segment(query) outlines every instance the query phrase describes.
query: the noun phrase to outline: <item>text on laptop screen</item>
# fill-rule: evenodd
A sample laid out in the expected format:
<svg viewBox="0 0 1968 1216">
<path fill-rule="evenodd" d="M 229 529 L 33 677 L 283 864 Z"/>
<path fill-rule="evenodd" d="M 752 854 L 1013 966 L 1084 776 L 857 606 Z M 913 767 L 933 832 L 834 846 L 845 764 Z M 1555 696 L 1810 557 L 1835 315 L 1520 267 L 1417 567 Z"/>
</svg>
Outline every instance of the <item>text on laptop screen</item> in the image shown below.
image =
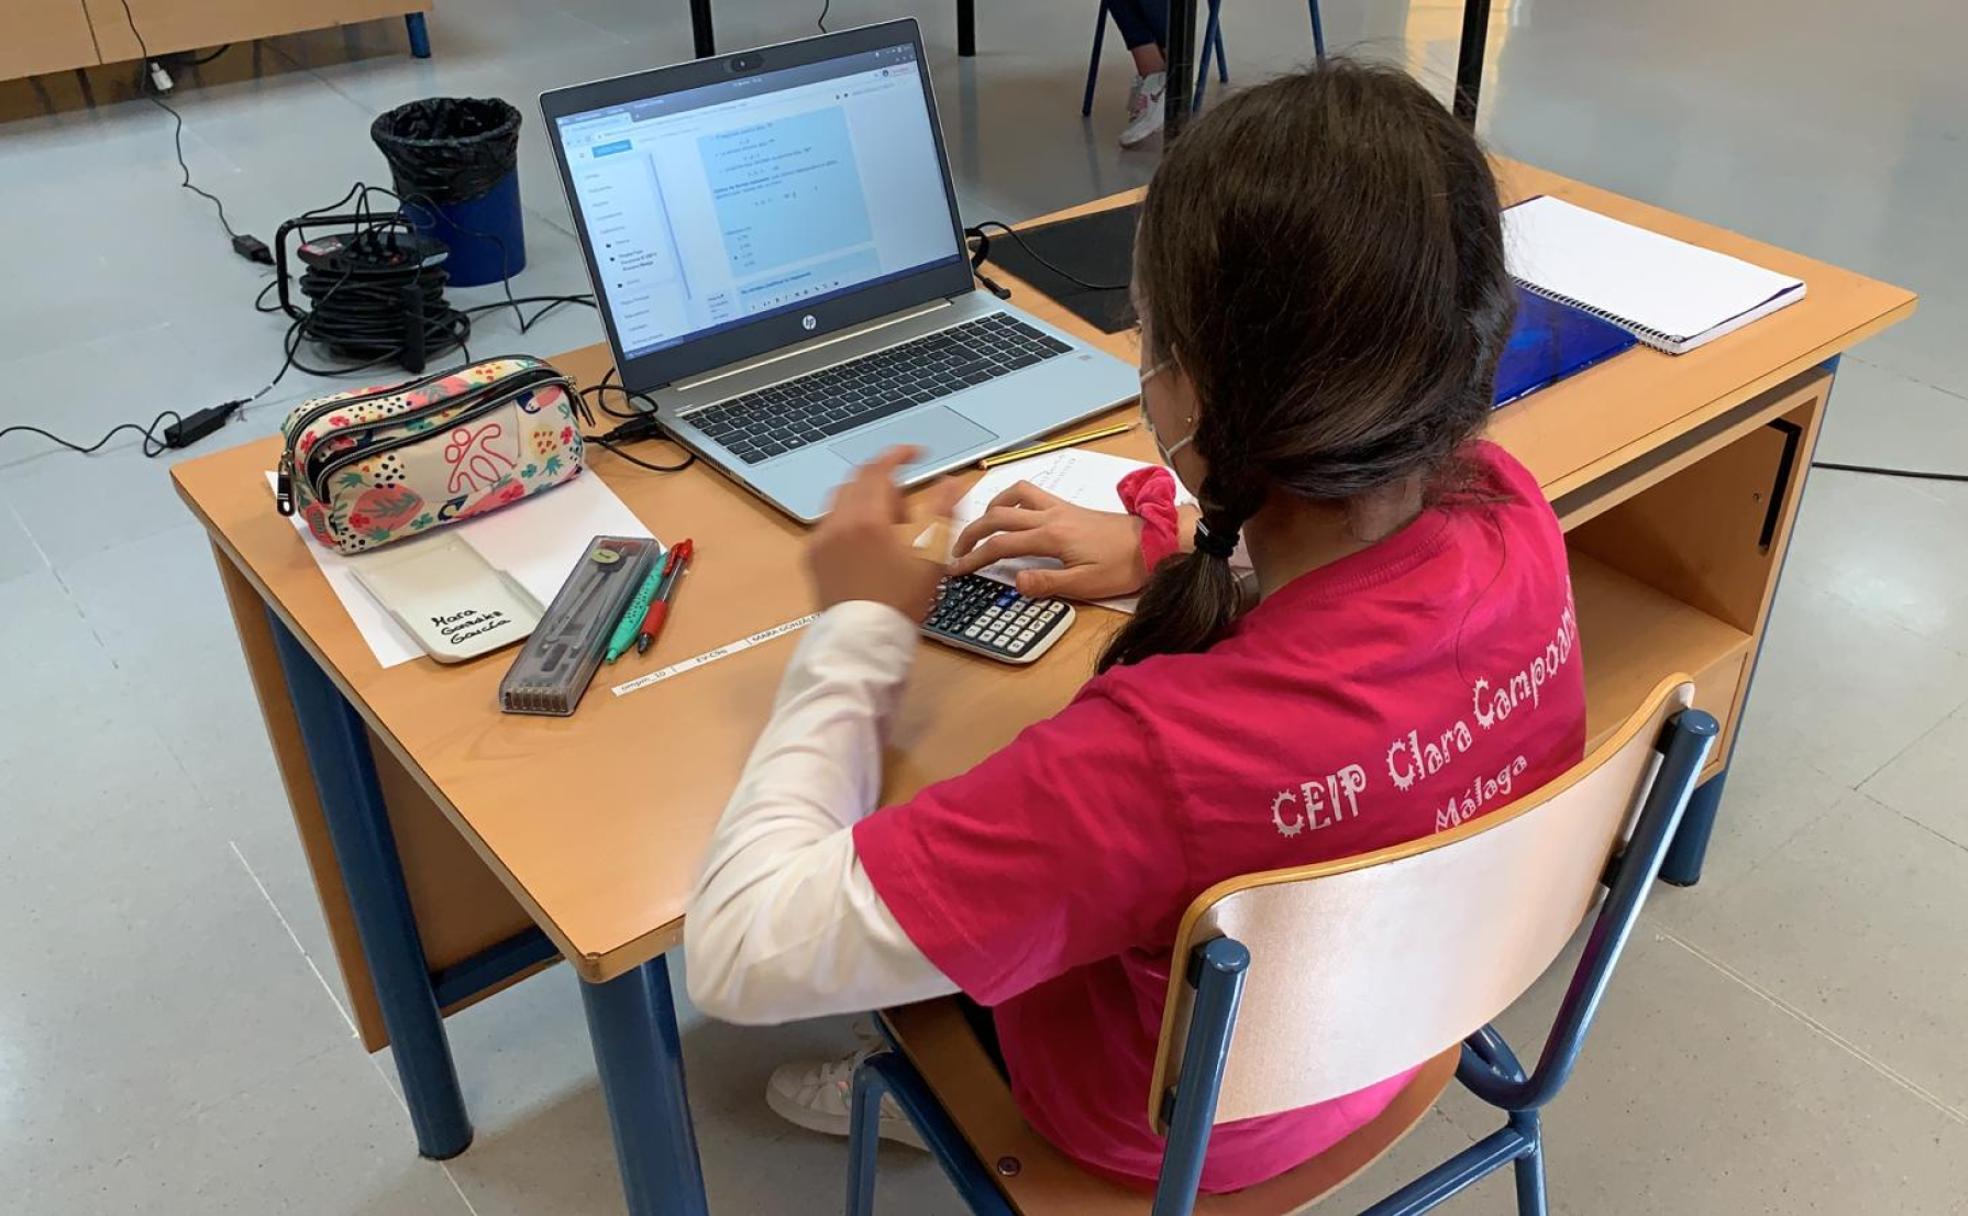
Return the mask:
<svg viewBox="0 0 1968 1216">
<path fill-rule="evenodd" d="M 636 358 L 714 331 L 960 258 L 914 48 L 907 44 L 752 76 L 560 118 L 557 126 L 599 274 L 600 288 L 626 358 Z"/>
</svg>

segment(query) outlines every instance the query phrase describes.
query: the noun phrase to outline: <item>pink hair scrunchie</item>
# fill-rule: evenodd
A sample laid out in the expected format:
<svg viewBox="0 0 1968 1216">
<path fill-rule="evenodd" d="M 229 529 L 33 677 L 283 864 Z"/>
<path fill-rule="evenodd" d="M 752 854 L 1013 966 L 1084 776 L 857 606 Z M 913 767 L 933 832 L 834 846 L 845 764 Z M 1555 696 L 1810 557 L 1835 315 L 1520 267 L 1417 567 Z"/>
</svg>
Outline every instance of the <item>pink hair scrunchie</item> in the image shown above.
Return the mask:
<svg viewBox="0 0 1968 1216">
<path fill-rule="evenodd" d="M 1179 551 L 1178 520 L 1175 502 L 1175 483 L 1172 473 L 1164 467 L 1155 466 L 1132 471 L 1117 482 L 1116 489 L 1126 512 L 1142 520 L 1140 546 L 1144 569 L 1151 573 L 1165 560 Z"/>
</svg>

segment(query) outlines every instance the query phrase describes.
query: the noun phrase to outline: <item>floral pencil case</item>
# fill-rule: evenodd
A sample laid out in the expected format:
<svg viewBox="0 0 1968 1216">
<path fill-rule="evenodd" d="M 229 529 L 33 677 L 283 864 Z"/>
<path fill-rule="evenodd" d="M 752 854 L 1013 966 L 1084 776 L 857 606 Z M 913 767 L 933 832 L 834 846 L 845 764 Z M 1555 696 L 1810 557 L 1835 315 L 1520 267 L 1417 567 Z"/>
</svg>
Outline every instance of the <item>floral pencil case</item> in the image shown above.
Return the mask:
<svg viewBox="0 0 1968 1216">
<path fill-rule="evenodd" d="M 306 401 L 289 414 L 281 429 L 286 440 L 276 480 L 276 504 L 281 515 L 300 513 L 318 542 L 343 554 L 358 553 L 497 509 L 575 477 L 583 467 L 583 440 L 576 421 L 576 395 L 570 378 L 533 357 L 511 356 L 456 367 L 394 385 L 356 390 Z"/>
</svg>

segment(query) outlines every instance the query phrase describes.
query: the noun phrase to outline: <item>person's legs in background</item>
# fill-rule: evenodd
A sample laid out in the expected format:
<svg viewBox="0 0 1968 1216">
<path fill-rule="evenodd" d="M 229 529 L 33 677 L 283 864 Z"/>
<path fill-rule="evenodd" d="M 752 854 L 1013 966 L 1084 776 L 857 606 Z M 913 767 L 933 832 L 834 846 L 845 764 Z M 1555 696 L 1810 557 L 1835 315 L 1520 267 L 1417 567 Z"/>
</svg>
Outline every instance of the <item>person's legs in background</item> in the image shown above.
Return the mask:
<svg viewBox="0 0 1968 1216">
<path fill-rule="evenodd" d="M 1128 96 L 1128 124 L 1119 137 L 1122 147 L 1133 147 L 1147 140 L 1161 127 L 1163 98 L 1166 82 L 1164 47 L 1166 42 L 1169 5 L 1168 0 L 1109 0 L 1107 10 L 1135 62 L 1136 74 Z"/>
<path fill-rule="evenodd" d="M 1138 76 L 1146 77 L 1163 71 L 1165 67 L 1163 48 L 1167 38 L 1168 0 L 1108 0 L 1108 12 L 1135 62 Z"/>
</svg>

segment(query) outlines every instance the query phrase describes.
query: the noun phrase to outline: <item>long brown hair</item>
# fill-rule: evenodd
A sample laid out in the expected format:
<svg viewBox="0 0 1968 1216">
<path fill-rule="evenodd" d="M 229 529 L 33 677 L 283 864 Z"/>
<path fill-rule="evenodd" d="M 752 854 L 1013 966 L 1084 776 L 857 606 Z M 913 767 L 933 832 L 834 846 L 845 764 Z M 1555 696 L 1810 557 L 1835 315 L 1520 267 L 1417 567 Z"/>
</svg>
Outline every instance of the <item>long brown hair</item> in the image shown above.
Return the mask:
<svg viewBox="0 0 1968 1216">
<path fill-rule="evenodd" d="M 1444 468 L 1488 418 L 1496 365 L 1514 317 L 1515 293 L 1505 268 L 1496 182 L 1475 138 L 1419 84 L 1399 70 L 1336 59 L 1235 95 L 1213 108 L 1168 149 L 1147 190 L 1136 240 L 1136 287 L 1152 364 L 1172 359 L 1193 385 L 1200 407 L 1193 447 L 1209 464 L 1199 491 L 1205 528 L 1220 550 L 1275 492 L 1333 503 Z M 1220 638 L 1243 608 L 1226 555 L 1199 551 L 1165 561 L 1152 575 L 1132 620 L 1108 643 L 1100 670 L 1159 654 L 1204 650 Z"/>
</svg>

